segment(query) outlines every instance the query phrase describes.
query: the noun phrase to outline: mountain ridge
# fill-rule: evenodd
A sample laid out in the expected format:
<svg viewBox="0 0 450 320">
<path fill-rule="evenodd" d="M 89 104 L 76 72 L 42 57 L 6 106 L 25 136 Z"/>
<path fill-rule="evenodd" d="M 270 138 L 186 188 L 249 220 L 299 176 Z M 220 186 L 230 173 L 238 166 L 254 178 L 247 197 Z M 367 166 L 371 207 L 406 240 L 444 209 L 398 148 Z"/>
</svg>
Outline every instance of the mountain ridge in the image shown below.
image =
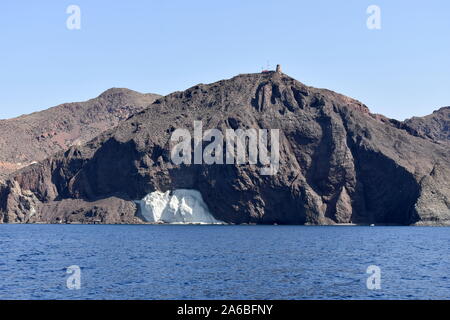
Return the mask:
<svg viewBox="0 0 450 320">
<path fill-rule="evenodd" d="M 105 91 L 95 98 L 82 102 L 64 103 L 54 107 L 9 119 L 0 120 L 0 177 L 8 174 L 31 163 L 40 161 L 58 151 L 64 150 L 73 144 L 81 144 L 93 138 L 104 130 L 116 125 L 120 122 L 149 105 L 160 96 L 153 94 L 143 94 L 129 89 L 119 88 L 112 88 Z"/>
<path fill-rule="evenodd" d="M 101 223 L 141 223 L 135 202 L 151 192 L 181 189 L 194 189 L 199 191 L 216 219 L 230 223 L 327 224 L 346 223 L 369 224 L 446 224 L 450 222 L 449 149 L 411 134 L 386 118 L 374 114 L 361 102 L 331 91 L 309 87 L 282 73 L 245 74 L 206 85 L 200 84 L 158 99 L 148 108 L 133 115 L 113 129 L 106 131 L 87 143 L 69 149 L 14 174 L 0 188 L 0 222 Z M 177 127 L 191 130 L 195 120 L 202 120 L 206 129 L 217 128 L 223 131 L 230 128 L 280 129 L 280 170 L 275 176 L 261 176 L 256 165 L 174 165 L 170 160 L 170 135 Z"/>
<path fill-rule="evenodd" d="M 413 134 L 421 137 L 442 143 L 450 143 L 450 106 L 446 106 L 432 112 L 432 114 L 421 117 L 413 117 L 404 121 L 402 124 L 404 128 Z"/>
</svg>

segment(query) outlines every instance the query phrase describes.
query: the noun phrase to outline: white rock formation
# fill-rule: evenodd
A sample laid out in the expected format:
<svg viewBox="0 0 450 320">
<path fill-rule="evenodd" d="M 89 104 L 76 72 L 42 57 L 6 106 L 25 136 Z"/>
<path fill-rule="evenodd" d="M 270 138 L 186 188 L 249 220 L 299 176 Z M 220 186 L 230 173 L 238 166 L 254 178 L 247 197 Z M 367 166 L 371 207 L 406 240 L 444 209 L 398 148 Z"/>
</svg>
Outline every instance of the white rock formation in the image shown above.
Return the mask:
<svg viewBox="0 0 450 320">
<path fill-rule="evenodd" d="M 193 224 L 219 224 L 224 222 L 218 220 L 213 217 L 204 201 L 200 192 L 196 190 L 186 189 L 179 189 L 172 191 L 168 191 L 164 193 L 159 191 L 152 192 L 146 196 L 141 200 L 137 202 L 140 207 L 140 212 L 143 218 L 148 222 L 178 223 Z"/>
</svg>

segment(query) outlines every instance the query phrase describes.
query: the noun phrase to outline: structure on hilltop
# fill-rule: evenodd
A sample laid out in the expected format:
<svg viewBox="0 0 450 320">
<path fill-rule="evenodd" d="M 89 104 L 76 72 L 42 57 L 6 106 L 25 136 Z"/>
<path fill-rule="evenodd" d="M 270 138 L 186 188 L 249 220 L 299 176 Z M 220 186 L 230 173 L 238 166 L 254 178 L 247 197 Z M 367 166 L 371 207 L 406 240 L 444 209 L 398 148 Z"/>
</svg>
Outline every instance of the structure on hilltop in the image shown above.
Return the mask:
<svg viewBox="0 0 450 320">
<path fill-rule="evenodd" d="M 276 69 L 276 73 L 282 73 L 281 69 L 281 65 L 279 64 L 277 64 Z"/>
</svg>

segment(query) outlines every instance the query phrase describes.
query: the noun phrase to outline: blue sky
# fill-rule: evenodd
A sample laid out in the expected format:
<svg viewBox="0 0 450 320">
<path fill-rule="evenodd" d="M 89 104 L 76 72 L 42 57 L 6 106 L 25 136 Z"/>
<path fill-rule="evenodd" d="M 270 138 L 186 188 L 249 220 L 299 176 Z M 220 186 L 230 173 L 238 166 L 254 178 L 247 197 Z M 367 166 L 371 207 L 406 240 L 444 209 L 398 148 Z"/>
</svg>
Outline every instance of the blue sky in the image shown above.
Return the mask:
<svg viewBox="0 0 450 320">
<path fill-rule="evenodd" d="M 194 1 L 101 1 L 97 0 L 49 1 L 6 0 L 0 2 L 0 118 L 7 118 L 47 108 L 64 102 L 81 101 L 94 97 L 110 87 L 125 87 L 139 91 L 165 94 L 187 88 L 198 83 L 210 83 L 242 73 L 260 72 L 262 66 L 281 64 L 285 73 L 308 85 L 330 89 L 359 99 L 375 112 L 402 120 L 407 117 L 425 115 L 442 106 L 450 105 L 450 2 L 446 0 L 415 1 L 397 0 L 364 0 L 268 1 L 260 0 Z M 370 30 L 366 27 L 367 7 L 374 4 L 381 8 L 381 30 Z M 68 30 L 66 8 L 73 3 L 81 8 L 81 30 Z"/>
</svg>

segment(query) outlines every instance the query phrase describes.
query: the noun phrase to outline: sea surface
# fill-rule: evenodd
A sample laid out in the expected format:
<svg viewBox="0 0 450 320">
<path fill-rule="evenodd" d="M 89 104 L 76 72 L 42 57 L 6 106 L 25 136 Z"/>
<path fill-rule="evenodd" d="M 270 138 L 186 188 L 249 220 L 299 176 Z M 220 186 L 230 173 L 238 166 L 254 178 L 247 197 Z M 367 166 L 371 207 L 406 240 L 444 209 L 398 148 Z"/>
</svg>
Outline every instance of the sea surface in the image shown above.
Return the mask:
<svg viewBox="0 0 450 320">
<path fill-rule="evenodd" d="M 0 225 L 0 299 L 450 299 L 450 228 L 432 227 L 377 227 L 335 226 L 325 227 L 298 226 L 114 225 Z M 372 275 L 365 272 L 371 264 L 379 268 L 380 289 L 368 289 L 367 280 Z M 69 266 L 80 266 L 80 282 L 69 282 L 69 288 L 78 283 L 81 289 L 68 289 L 67 280 L 75 275 L 66 273 Z"/>
</svg>

